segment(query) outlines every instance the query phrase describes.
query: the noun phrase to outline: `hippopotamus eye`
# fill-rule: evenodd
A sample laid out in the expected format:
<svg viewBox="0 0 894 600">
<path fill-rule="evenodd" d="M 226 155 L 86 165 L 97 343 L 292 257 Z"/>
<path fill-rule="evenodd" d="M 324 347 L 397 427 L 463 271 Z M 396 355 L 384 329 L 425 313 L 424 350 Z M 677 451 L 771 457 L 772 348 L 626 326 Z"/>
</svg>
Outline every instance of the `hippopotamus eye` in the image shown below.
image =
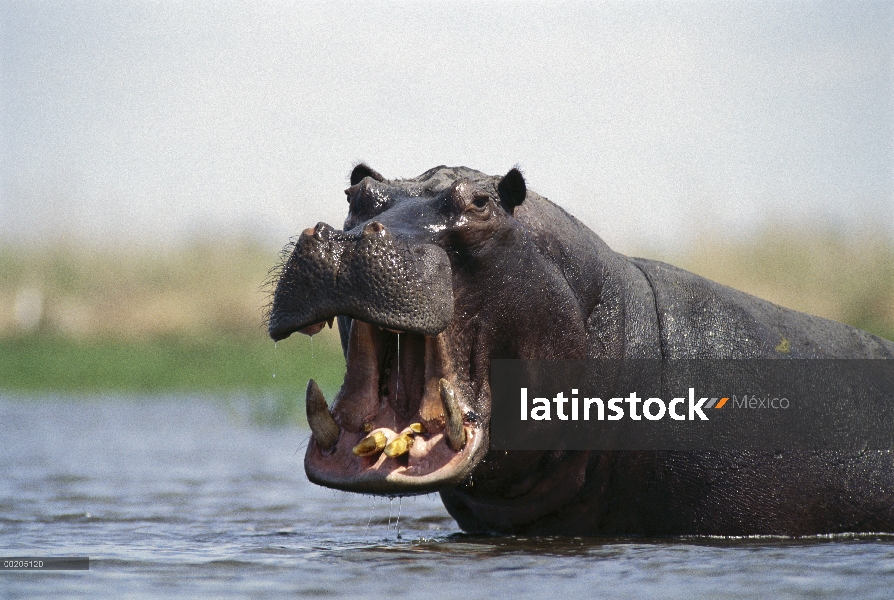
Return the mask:
<svg viewBox="0 0 894 600">
<path fill-rule="evenodd" d="M 486 208 L 489 204 L 490 199 L 488 195 L 483 194 L 479 194 L 474 197 L 472 202 L 474 206 L 480 209 Z"/>
</svg>

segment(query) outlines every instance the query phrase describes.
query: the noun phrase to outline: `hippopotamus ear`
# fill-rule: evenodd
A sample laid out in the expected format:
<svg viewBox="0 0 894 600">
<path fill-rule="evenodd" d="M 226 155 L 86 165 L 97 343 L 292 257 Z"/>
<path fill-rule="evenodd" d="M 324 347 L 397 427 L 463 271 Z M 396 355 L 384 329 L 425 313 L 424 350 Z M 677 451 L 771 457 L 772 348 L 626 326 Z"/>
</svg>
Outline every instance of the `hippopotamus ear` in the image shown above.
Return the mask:
<svg viewBox="0 0 894 600">
<path fill-rule="evenodd" d="M 361 182 L 366 177 L 371 177 L 377 181 L 384 181 L 384 177 L 376 171 L 363 163 L 356 165 L 352 171 L 350 177 L 350 185 L 353 186 Z"/>
<path fill-rule="evenodd" d="M 523 175 L 517 168 L 513 168 L 503 177 L 497 186 L 497 190 L 502 204 L 509 213 L 513 213 L 514 209 L 524 201 L 526 194 L 526 186 Z"/>
</svg>

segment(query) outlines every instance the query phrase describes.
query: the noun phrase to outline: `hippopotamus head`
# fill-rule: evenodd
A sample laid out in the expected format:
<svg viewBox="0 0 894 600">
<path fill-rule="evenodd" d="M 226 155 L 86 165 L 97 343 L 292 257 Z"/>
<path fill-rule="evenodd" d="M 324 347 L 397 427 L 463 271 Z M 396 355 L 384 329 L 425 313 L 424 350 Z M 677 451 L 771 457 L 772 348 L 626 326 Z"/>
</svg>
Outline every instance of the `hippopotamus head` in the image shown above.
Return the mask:
<svg viewBox="0 0 894 600">
<path fill-rule="evenodd" d="M 305 458 L 306 474 L 316 483 L 343 490 L 394 495 L 431 492 L 465 482 L 487 455 L 490 413 L 489 364 L 492 358 L 582 358 L 589 354 L 585 320 L 597 299 L 599 274 L 585 278 L 562 267 L 561 255 L 570 255 L 577 222 L 559 208 L 529 191 L 517 168 L 498 178 L 467 168 L 436 167 L 413 179 L 387 180 L 363 163 L 354 168 L 346 192 L 349 210 L 341 231 L 322 223 L 303 231 L 280 271 L 269 320 L 269 335 L 277 341 L 296 331 L 312 335 L 336 318 L 346 358 L 346 378 L 330 409 L 313 380 L 308 384 L 307 409 L 312 435 Z M 548 218 L 553 224 L 548 231 L 537 225 Z"/>
</svg>

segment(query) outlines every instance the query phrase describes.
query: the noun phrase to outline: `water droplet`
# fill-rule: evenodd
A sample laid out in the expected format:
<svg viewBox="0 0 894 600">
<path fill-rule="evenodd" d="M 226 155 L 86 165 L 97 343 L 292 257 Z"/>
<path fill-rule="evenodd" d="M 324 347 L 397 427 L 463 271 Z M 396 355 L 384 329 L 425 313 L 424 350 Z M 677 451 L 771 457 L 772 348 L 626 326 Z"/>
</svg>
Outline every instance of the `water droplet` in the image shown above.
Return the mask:
<svg viewBox="0 0 894 600">
<path fill-rule="evenodd" d="M 398 496 L 399 504 L 397 519 L 396 521 L 397 535 L 398 540 L 402 539 L 400 532 L 400 520 L 402 504 L 402 496 Z"/>
</svg>

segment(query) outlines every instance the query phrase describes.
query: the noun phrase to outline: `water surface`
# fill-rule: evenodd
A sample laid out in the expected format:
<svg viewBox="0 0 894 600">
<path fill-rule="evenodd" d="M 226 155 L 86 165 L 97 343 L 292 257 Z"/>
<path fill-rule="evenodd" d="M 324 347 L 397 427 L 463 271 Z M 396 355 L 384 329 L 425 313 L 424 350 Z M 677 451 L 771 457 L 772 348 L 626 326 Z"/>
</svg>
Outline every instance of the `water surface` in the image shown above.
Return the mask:
<svg viewBox="0 0 894 600">
<path fill-rule="evenodd" d="M 435 495 L 394 500 L 336 492 L 308 483 L 301 464 L 308 433 L 298 428 L 258 426 L 248 405 L 200 397 L 68 399 L 64 398 L 22 399 L 0 396 L 0 555 L 90 556 L 89 572 L 0 572 L 0 597 L 79 595 L 92 597 L 195 596 L 354 598 L 367 593 L 378 597 L 434 595 L 441 599 L 477 597 L 852 598 L 894 598 L 894 536 L 868 536 L 793 540 L 508 538 L 463 536 Z"/>
</svg>

